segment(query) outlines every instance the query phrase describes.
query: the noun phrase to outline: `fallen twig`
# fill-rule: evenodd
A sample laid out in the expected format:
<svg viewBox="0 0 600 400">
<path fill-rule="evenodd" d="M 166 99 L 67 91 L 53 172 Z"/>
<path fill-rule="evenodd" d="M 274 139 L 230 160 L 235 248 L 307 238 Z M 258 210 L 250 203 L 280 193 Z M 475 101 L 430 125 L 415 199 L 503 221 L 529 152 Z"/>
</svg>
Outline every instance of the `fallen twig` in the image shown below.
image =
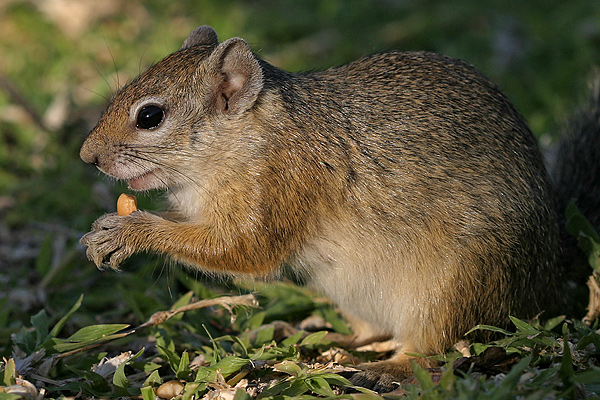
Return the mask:
<svg viewBox="0 0 600 400">
<path fill-rule="evenodd" d="M 582 321 L 588 325 L 592 325 L 595 320 L 600 316 L 600 272 L 594 271 L 592 275 L 588 278 L 587 285 L 590 291 L 589 296 L 589 303 L 587 309 L 587 313 Z"/>
<path fill-rule="evenodd" d="M 84 347 L 61 353 L 56 355 L 56 358 L 62 358 L 87 350 L 91 349 L 116 339 L 120 339 L 142 329 L 163 323 L 175 315 L 188 311 L 214 306 L 222 306 L 229 310 L 235 306 L 258 307 L 258 302 L 254 294 L 234 296 L 225 296 L 212 299 L 201 300 L 169 311 L 160 311 L 155 313 L 144 323 L 134 328 L 129 328 L 119 333 L 113 334 L 111 338 L 94 343 Z"/>
<path fill-rule="evenodd" d="M 257 307 L 258 303 L 256 297 L 252 293 L 247 295 L 217 297 L 219 298 L 201 300 L 169 311 L 160 311 L 155 313 L 144 323 L 131 330 L 134 331 L 151 326 L 156 326 L 164 322 L 175 315 L 183 312 L 214 306 L 221 306 L 230 309 L 234 306 L 240 306 Z"/>
</svg>

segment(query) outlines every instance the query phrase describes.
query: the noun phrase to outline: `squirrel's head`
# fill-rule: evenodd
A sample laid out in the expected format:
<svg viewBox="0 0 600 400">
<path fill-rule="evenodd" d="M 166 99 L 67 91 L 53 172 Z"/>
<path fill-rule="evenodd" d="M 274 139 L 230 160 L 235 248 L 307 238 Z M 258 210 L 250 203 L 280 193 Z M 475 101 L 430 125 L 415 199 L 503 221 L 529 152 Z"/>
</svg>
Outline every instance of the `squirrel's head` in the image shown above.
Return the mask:
<svg viewBox="0 0 600 400">
<path fill-rule="evenodd" d="M 193 31 L 184 42 L 181 48 L 146 71 L 118 92 L 81 148 L 80 156 L 85 162 L 93 164 L 110 176 L 127 181 L 133 190 L 142 190 L 183 185 L 190 179 L 182 168 L 187 168 L 187 162 L 200 154 L 203 147 L 213 146 L 210 158 L 219 156 L 215 152 L 215 139 L 219 125 L 226 121 L 238 120 L 253 107 L 263 87 L 263 76 L 261 66 L 245 41 L 236 37 L 219 44 L 215 31 L 207 26 L 201 26 Z"/>
</svg>

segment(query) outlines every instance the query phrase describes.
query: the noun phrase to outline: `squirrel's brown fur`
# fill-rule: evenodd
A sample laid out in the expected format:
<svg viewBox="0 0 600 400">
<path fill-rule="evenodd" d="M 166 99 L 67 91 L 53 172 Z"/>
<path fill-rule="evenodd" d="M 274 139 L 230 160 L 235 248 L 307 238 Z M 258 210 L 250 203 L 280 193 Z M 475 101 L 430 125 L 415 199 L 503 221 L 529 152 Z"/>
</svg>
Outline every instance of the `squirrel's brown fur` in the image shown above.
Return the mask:
<svg viewBox="0 0 600 400">
<path fill-rule="evenodd" d="M 409 369 L 405 352 L 431 354 L 445 350 L 477 324 L 505 325 L 509 315 L 528 318 L 555 306 L 563 271 L 557 260 L 560 252 L 557 210 L 543 161 L 525 121 L 496 86 L 469 65 L 447 57 L 423 52 L 396 52 L 373 55 L 341 67 L 315 73 L 295 74 L 282 71 L 257 58 L 242 39 L 234 38 L 219 44 L 212 28 L 200 27 L 190 35 L 180 50 L 156 64 L 118 93 L 82 147 L 81 157 L 115 178 L 128 180 L 133 189 L 169 188 L 171 204 L 180 216 L 172 221 L 141 210 L 123 218 L 111 213 L 100 218 L 82 240 L 95 264 L 115 268 L 133 252 L 146 251 L 163 254 L 200 269 L 235 274 L 263 275 L 272 273 L 285 263 L 305 275 L 313 286 L 334 299 L 362 333 L 359 342 L 371 336 L 391 336 L 401 344 L 397 356 L 385 363 L 375 364 L 356 381 L 375 385 L 380 377 L 401 376 Z M 154 126 L 140 126 L 140 110 L 157 113 Z"/>
</svg>

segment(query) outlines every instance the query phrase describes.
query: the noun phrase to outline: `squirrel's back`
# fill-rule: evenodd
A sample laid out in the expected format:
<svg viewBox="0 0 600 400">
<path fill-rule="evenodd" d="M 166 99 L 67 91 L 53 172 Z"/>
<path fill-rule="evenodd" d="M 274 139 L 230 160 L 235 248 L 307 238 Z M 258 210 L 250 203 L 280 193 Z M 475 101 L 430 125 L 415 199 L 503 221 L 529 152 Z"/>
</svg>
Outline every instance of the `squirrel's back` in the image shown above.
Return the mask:
<svg viewBox="0 0 600 400">
<path fill-rule="evenodd" d="M 460 61 L 435 54 L 419 52 L 399 52 L 373 55 L 341 67 L 309 74 L 283 74 L 264 63 L 265 79 L 272 82 L 278 109 L 283 106 L 285 125 L 294 129 L 274 133 L 290 138 L 293 131 L 302 137 L 307 160 L 316 155 L 336 180 L 328 180 L 327 185 L 345 193 L 341 199 L 346 218 L 318 216 L 325 240 L 309 241 L 308 251 L 300 256 L 301 267 L 318 258 L 344 259 L 344 270 L 339 270 L 327 263 L 310 270 L 313 282 L 337 301 L 366 319 L 376 319 L 379 326 L 402 337 L 428 336 L 428 332 L 445 331 L 445 341 L 425 340 L 420 346 L 441 349 L 480 321 L 503 325 L 508 315 L 531 316 L 553 307 L 561 274 L 556 262 L 558 239 L 557 215 L 548 176 L 535 141 L 524 120 L 500 90 L 474 68 Z M 373 305 L 362 298 L 354 298 L 352 292 L 370 293 L 370 283 L 362 281 L 347 283 L 346 274 L 360 276 L 360 271 L 376 281 L 375 287 L 386 294 L 391 308 L 404 303 L 404 311 L 373 310 Z M 424 330 L 412 328 L 410 333 L 398 334 L 399 316 L 416 302 L 422 305 L 413 311 L 424 319 Z M 361 236 L 369 241 L 348 256 L 343 256 Z M 338 282 L 336 291 L 326 289 L 331 282 Z M 427 296 L 436 310 L 424 306 Z M 465 303 L 464 296 L 479 300 Z M 428 287 L 422 294 L 417 286 Z M 403 289 L 393 290 L 402 281 Z M 379 259 L 387 252 L 388 260 Z"/>
</svg>

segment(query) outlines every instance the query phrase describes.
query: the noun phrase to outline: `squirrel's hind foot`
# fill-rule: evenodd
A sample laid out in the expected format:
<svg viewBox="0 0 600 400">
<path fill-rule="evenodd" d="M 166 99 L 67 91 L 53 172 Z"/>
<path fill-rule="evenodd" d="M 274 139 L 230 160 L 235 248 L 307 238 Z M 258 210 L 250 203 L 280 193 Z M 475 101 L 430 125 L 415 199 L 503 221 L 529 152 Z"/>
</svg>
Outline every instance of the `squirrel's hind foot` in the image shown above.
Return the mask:
<svg viewBox="0 0 600 400">
<path fill-rule="evenodd" d="M 411 365 L 411 361 L 420 365 L 425 368 L 431 368 L 436 366 L 435 362 L 424 358 L 412 357 L 403 354 L 399 354 L 388 360 L 361 364 L 357 368 L 360 370 L 347 377 L 355 386 L 367 388 L 379 393 L 388 393 L 398 388 L 402 382 L 414 375 L 413 370 Z"/>
</svg>

